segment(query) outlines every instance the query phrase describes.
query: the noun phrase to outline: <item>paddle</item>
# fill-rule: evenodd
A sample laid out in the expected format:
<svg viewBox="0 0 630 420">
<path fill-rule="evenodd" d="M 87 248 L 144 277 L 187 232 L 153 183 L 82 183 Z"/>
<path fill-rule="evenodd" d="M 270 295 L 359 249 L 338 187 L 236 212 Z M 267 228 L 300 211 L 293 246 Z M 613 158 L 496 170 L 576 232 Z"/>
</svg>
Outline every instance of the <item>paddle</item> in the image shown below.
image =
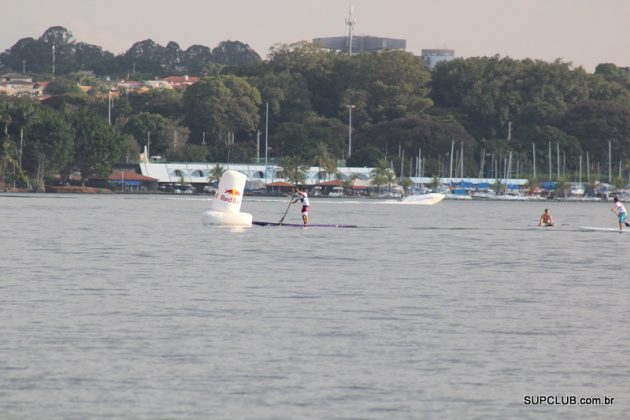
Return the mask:
<svg viewBox="0 0 630 420">
<path fill-rule="evenodd" d="M 281 224 L 285 218 L 291 205 L 292 203 L 293 205 L 293 199 L 295 195 L 295 193 L 293 193 L 290 199 L 289 204 L 284 214 L 281 219 L 280 218 L 279 224 Z"/>
</svg>

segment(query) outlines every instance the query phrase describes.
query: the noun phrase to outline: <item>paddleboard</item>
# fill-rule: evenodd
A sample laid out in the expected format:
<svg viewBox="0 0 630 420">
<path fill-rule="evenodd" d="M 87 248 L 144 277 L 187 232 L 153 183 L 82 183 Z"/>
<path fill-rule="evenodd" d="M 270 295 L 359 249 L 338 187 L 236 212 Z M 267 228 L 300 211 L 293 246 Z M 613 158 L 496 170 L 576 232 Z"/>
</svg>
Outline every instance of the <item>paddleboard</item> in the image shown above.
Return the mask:
<svg viewBox="0 0 630 420">
<path fill-rule="evenodd" d="M 595 227 L 585 227 L 583 226 L 579 228 L 582 230 L 588 231 L 607 232 L 626 233 L 630 233 L 630 229 L 627 229 L 621 230 L 617 228 L 613 228 Z"/>
<path fill-rule="evenodd" d="M 359 227 L 355 225 L 335 224 L 306 224 L 308 225 L 300 224 L 286 223 L 270 222 L 256 221 L 252 221 L 253 225 L 263 226 L 282 227 L 300 227 L 304 228 L 308 227 L 309 228 L 313 227 L 328 228 L 356 228 Z"/>
</svg>

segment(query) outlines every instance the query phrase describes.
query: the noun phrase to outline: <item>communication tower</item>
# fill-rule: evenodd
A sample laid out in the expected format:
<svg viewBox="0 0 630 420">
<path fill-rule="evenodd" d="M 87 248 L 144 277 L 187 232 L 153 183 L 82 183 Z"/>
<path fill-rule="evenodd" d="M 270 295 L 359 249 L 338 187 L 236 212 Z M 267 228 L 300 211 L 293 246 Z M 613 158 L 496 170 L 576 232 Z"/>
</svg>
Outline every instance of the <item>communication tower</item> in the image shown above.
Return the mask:
<svg viewBox="0 0 630 420">
<path fill-rule="evenodd" d="M 348 27 L 349 32 L 348 37 L 349 46 L 348 47 L 350 57 L 352 54 L 353 36 L 354 30 L 354 26 L 355 26 L 357 21 L 353 14 L 353 6 L 349 6 L 349 14 L 348 18 L 345 19 L 345 22 Z"/>
</svg>

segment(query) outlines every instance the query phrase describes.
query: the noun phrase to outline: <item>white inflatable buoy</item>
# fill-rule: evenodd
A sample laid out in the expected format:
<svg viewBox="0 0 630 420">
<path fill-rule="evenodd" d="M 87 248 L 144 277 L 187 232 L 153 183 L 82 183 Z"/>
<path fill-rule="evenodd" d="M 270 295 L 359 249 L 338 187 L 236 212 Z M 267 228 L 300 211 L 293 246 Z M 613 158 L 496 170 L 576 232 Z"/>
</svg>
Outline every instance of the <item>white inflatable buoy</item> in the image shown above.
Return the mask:
<svg viewBox="0 0 630 420">
<path fill-rule="evenodd" d="M 252 226 L 252 215 L 248 213 L 241 213 L 240 211 L 246 179 L 245 175 L 232 169 L 224 172 L 220 180 L 219 185 L 212 203 L 212 209 L 203 213 L 202 220 L 203 224 L 212 225 L 247 226 Z"/>
</svg>

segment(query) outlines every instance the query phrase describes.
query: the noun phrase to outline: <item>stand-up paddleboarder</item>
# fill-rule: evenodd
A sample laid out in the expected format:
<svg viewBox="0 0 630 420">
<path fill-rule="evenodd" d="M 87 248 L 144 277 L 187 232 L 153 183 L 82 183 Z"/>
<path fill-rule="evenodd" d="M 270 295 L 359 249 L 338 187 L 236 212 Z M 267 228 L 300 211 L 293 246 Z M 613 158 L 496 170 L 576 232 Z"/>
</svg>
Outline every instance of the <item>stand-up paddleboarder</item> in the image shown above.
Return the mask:
<svg viewBox="0 0 630 420">
<path fill-rule="evenodd" d="M 619 226 L 620 230 L 623 230 L 623 228 L 626 218 L 627 213 L 625 208 L 621 201 L 620 201 L 618 197 L 614 197 L 613 202 L 614 200 L 614 207 L 610 209 L 612 212 L 617 214 L 619 222 Z"/>
<path fill-rule="evenodd" d="M 303 191 L 299 189 L 297 189 L 297 198 L 292 202 L 296 204 L 299 200 L 302 204 L 301 213 L 304 225 L 308 225 L 308 214 L 310 206 L 310 204 L 306 191 Z"/>
</svg>

